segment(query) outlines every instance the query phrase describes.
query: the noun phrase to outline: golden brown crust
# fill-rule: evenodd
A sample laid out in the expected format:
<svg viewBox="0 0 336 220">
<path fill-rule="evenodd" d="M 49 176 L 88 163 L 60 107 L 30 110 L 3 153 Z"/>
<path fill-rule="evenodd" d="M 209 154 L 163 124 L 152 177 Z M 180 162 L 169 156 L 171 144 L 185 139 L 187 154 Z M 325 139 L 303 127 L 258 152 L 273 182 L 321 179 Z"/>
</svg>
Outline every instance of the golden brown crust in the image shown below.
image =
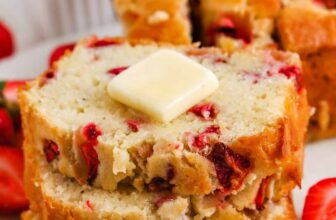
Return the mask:
<svg viewBox="0 0 336 220">
<path fill-rule="evenodd" d="M 276 17 L 279 13 L 281 9 L 281 1 L 279 0 L 248 0 L 248 5 L 250 6 L 253 13 L 257 18 L 263 18 L 267 17 L 268 18 L 272 18 Z"/>
<path fill-rule="evenodd" d="M 319 8 L 311 6 L 309 7 L 299 7 L 295 5 L 286 7 L 282 10 L 277 20 L 277 27 L 280 38 L 281 43 L 283 48 L 290 51 L 297 52 L 301 54 L 307 54 L 316 52 L 321 49 L 326 48 L 331 48 L 336 47 L 336 14 L 329 13 Z"/>
<path fill-rule="evenodd" d="M 336 68 L 335 70 L 336 62 L 336 48 L 333 49 L 323 50 L 311 55 L 305 56 L 302 58 L 303 68 L 305 75 L 304 76 L 305 85 L 309 92 L 308 95 L 308 100 L 311 105 L 317 109 L 310 122 L 309 137 L 311 140 L 315 140 L 325 138 L 336 135 L 336 103 L 335 99 L 336 95 Z"/>
<path fill-rule="evenodd" d="M 175 44 L 189 44 L 191 41 L 191 30 L 189 22 L 187 18 L 188 14 L 187 1 L 183 0 L 158 1 L 154 0 L 115 0 L 114 3 L 116 10 L 124 25 L 128 38 L 133 39 L 143 38 L 144 39 L 149 39 L 160 42 L 169 42 Z M 156 12 L 163 12 L 165 15 L 157 15 Z"/>
</svg>

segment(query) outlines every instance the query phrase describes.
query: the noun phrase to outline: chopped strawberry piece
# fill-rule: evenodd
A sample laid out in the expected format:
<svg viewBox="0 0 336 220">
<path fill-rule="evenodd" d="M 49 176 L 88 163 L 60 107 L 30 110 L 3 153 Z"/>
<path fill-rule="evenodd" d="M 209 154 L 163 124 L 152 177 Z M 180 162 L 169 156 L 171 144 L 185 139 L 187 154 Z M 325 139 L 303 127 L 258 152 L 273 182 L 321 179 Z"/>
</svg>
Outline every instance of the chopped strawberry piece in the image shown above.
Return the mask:
<svg viewBox="0 0 336 220">
<path fill-rule="evenodd" d="M 49 67 L 51 67 L 54 62 L 58 60 L 68 51 L 73 51 L 74 47 L 75 47 L 75 43 L 68 43 L 59 46 L 54 49 L 51 54 L 49 60 Z"/>
<path fill-rule="evenodd" d="M 91 48 L 106 47 L 104 46 L 118 45 L 122 43 L 122 40 L 120 39 L 114 38 L 110 38 L 106 37 L 101 39 L 99 39 L 95 36 L 93 36 L 89 41 L 87 46 Z"/>
<path fill-rule="evenodd" d="M 59 149 L 56 143 L 52 141 L 46 141 L 44 144 L 43 150 L 47 161 L 48 162 L 50 163 L 51 162 L 57 157 L 58 157 L 60 153 L 59 150 Z"/>
<path fill-rule="evenodd" d="M 114 75 L 118 75 L 129 67 L 126 66 L 124 67 L 119 67 L 108 70 L 108 73 Z"/>
<path fill-rule="evenodd" d="M 142 121 L 130 119 L 126 121 L 127 124 L 129 129 L 134 132 L 138 132 L 141 126 Z"/>
<path fill-rule="evenodd" d="M 161 207 L 165 202 L 167 202 L 172 201 L 176 199 L 176 196 L 172 194 L 164 193 L 166 194 L 160 194 L 154 199 L 154 203 L 157 208 Z"/>
<path fill-rule="evenodd" d="M 13 37 L 9 29 L 4 23 L 0 21 L 0 59 L 8 56 L 12 55 L 14 51 L 14 42 Z"/>
<path fill-rule="evenodd" d="M 221 126 L 216 125 L 212 125 L 208 127 L 207 127 L 203 133 L 208 133 L 206 134 L 212 133 L 219 134 L 217 135 L 221 134 L 220 127 Z"/>
<path fill-rule="evenodd" d="M 204 130 L 204 131 L 195 136 L 191 137 L 189 137 L 190 141 L 190 146 L 192 146 L 199 150 L 201 150 L 203 149 L 210 144 L 209 141 L 209 135 L 214 134 L 220 135 L 221 131 L 220 132 L 220 127 L 217 125 L 212 125 L 208 127 Z M 188 136 L 192 135 L 188 133 L 187 133 Z"/>
<path fill-rule="evenodd" d="M 279 71 L 279 73 L 284 75 L 289 79 L 294 78 L 295 80 L 295 85 L 298 93 L 299 91 L 299 93 L 303 90 L 304 86 L 303 81 L 303 77 L 302 72 L 300 68 L 296 66 L 284 66 L 286 67 L 282 67 Z"/>
<path fill-rule="evenodd" d="M 100 136 L 102 133 L 97 127 L 94 123 L 90 123 L 84 127 L 83 130 L 83 134 L 87 139 L 87 141 L 91 141 L 96 142 L 99 135 Z"/>
<path fill-rule="evenodd" d="M 221 185 L 220 191 L 228 193 L 235 189 L 239 189 L 241 185 L 248 173 L 251 168 L 251 164 L 249 160 L 241 155 L 234 152 L 228 147 L 223 143 L 219 142 L 214 145 L 212 150 L 210 154 L 208 155 L 208 159 L 214 163 L 215 168 L 218 180 Z"/>
<path fill-rule="evenodd" d="M 86 200 L 85 204 L 87 208 L 89 208 L 92 212 L 93 210 L 93 205 L 92 205 L 90 200 Z"/>
<path fill-rule="evenodd" d="M 0 213 L 7 213 L 5 214 L 21 211 L 28 208 L 29 203 L 25 196 L 24 192 L 23 181 L 23 155 L 21 150 L 4 146 L 0 146 L 0 199 Z"/>
<path fill-rule="evenodd" d="M 39 84 L 40 87 L 44 86 L 48 81 L 54 78 L 55 78 L 56 74 L 54 70 L 53 69 L 49 69 L 45 72 L 43 72 L 45 73 L 41 76 Z"/>
<path fill-rule="evenodd" d="M 99 158 L 98 160 L 98 155 L 95 149 L 95 146 L 90 143 L 86 143 L 81 146 L 81 153 L 88 168 L 88 176 L 87 180 L 90 185 L 95 179 L 97 175 L 98 167 L 100 163 Z"/>
<path fill-rule="evenodd" d="M 255 202 L 257 210 L 262 210 L 264 208 L 264 204 L 266 193 L 267 187 L 268 187 L 271 180 L 271 177 L 265 177 L 267 178 L 263 179 L 261 183 L 255 199 Z"/>
<path fill-rule="evenodd" d="M 100 163 L 98 156 L 98 155 L 95 148 L 98 143 L 98 142 L 97 138 L 102 134 L 101 130 L 93 123 L 89 123 L 89 124 L 85 126 L 82 130 L 83 135 L 86 139 L 86 142 L 81 145 L 81 153 L 84 159 L 86 165 L 88 169 L 88 176 L 87 180 L 90 185 L 95 179 L 97 175 L 98 171 L 98 167 Z"/>
<path fill-rule="evenodd" d="M 0 108 L 0 144 L 12 144 L 14 139 L 14 127 L 13 122 L 9 114 L 4 108 Z"/>
<path fill-rule="evenodd" d="M 329 178 L 320 181 L 314 185 L 309 189 L 307 197 L 306 196 L 303 212 L 302 220 L 318 220 L 323 219 L 328 220 L 332 220 L 336 219 L 336 178 Z"/>
<path fill-rule="evenodd" d="M 236 21 L 231 17 L 226 15 L 223 15 L 217 20 L 212 23 L 209 27 L 207 32 L 208 42 L 210 45 L 214 45 L 215 41 L 216 35 L 221 34 L 222 34 L 229 37 L 241 40 L 246 44 L 249 44 L 252 40 L 252 34 L 250 30 L 246 30 L 241 27 L 238 26 Z"/>
<path fill-rule="evenodd" d="M 216 117 L 218 112 L 216 108 L 215 104 L 211 103 L 206 103 L 208 104 L 202 104 L 196 105 L 190 109 L 189 108 L 189 112 L 191 112 L 196 115 L 206 120 L 212 120 Z"/>
</svg>

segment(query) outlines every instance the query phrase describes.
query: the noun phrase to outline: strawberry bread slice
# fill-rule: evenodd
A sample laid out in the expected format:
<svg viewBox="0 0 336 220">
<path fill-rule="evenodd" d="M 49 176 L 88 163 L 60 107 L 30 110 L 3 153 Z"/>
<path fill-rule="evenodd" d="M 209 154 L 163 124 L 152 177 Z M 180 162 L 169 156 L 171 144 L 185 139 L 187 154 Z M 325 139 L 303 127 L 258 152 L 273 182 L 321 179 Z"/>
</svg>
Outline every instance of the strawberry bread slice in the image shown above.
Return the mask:
<svg viewBox="0 0 336 220">
<path fill-rule="evenodd" d="M 221 53 L 215 49 L 184 46 L 159 45 L 155 43 L 135 44 L 112 38 L 101 39 L 89 38 L 79 43 L 71 54 L 67 54 L 51 68 L 20 92 L 20 102 L 23 120 L 23 126 L 26 142 L 58 172 L 65 176 L 73 178 L 80 184 L 87 184 L 113 192 L 121 186 L 132 187 L 140 192 L 158 192 L 167 191 L 180 196 L 211 196 L 215 195 L 228 201 L 240 210 L 247 208 L 255 210 L 260 209 L 267 200 L 263 196 L 255 202 L 260 186 L 272 187 L 272 195 L 266 198 L 276 201 L 289 194 L 294 185 L 299 185 L 302 177 L 303 143 L 309 112 L 306 97 L 306 92 L 301 83 L 300 62 L 296 55 L 277 51 L 237 52 L 229 56 Z M 168 123 L 161 123 L 110 98 L 107 92 L 107 83 L 118 74 L 122 74 L 123 70 L 162 48 L 174 50 L 196 61 L 212 71 L 219 80 L 219 87 L 214 93 L 198 104 Z"/>
<path fill-rule="evenodd" d="M 282 220 L 295 219 L 295 215 L 291 199 L 287 197 L 282 198 L 276 202 L 267 201 L 264 208 L 261 211 L 253 212 L 246 210 L 238 210 L 231 204 L 222 202 L 220 207 L 217 203 L 220 201 L 208 198 L 187 197 L 170 194 L 167 192 L 154 193 L 142 192 L 138 192 L 131 188 L 123 186 L 118 188 L 116 192 L 109 192 L 86 185 L 81 185 L 53 170 L 44 159 L 39 157 L 32 146 L 24 145 L 25 155 L 25 182 L 27 195 L 31 201 L 30 205 L 30 209 L 22 214 L 22 219 L 27 220 L 55 220 L 74 219 L 78 220 L 87 219 L 128 219 L 132 220 L 137 219 L 141 220 L 150 219 L 174 220 L 175 219 L 193 219 L 197 220 L 204 219 L 214 220 L 221 219 L 240 219 L 244 220 L 255 219 L 271 219 Z"/>
<path fill-rule="evenodd" d="M 281 12 L 277 20 L 277 25 L 281 46 L 286 50 L 299 53 L 302 59 L 304 76 L 304 82 L 308 91 L 308 101 L 316 110 L 316 112 L 310 121 L 309 128 L 309 139 L 314 140 L 335 136 L 336 134 L 336 119 L 335 82 L 336 84 L 335 74 L 336 36 L 336 10 L 332 8 L 334 1 L 315 1 L 302 0 L 300 1 L 294 1 L 288 4 Z M 306 7 L 301 7 L 303 3 Z M 316 3 L 321 2 L 321 5 Z"/>
</svg>

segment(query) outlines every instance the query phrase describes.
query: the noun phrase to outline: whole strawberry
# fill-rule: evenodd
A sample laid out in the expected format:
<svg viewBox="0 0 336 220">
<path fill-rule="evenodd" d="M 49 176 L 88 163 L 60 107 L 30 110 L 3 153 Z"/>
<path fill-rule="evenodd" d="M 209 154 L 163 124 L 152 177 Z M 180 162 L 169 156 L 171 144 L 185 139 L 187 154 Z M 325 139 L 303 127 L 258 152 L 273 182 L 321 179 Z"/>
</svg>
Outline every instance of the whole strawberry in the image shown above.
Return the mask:
<svg viewBox="0 0 336 220">
<path fill-rule="evenodd" d="M 329 178 L 320 181 L 314 185 L 309 189 L 307 197 L 306 196 L 303 212 L 302 220 L 336 220 L 336 178 Z"/>
<path fill-rule="evenodd" d="M 5 214 L 18 212 L 28 208 L 29 203 L 25 196 L 23 184 L 23 155 L 20 149 L 0 145 L 0 199 L 0 214 Z"/>
<path fill-rule="evenodd" d="M 14 140 L 14 129 L 13 122 L 9 114 L 4 108 L 0 108 L 0 144 L 12 144 Z"/>
<path fill-rule="evenodd" d="M 12 35 L 10 31 L 6 25 L 2 22 L 0 20 L 0 59 L 8 56 L 12 55 L 14 51 L 14 43 Z"/>
</svg>

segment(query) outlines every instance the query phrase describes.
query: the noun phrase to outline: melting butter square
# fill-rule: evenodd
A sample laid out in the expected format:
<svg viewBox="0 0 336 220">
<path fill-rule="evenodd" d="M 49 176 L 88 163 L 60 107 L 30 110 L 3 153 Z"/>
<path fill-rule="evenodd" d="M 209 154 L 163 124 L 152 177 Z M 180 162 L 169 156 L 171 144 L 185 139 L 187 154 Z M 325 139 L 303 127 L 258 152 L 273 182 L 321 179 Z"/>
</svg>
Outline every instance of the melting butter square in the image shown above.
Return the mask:
<svg viewBox="0 0 336 220">
<path fill-rule="evenodd" d="M 108 86 L 108 93 L 114 99 L 122 103 L 146 114 L 162 122 L 168 122 L 185 112 L 191 107 L 196 104 L 214 92 L 218 87 L 218 80 L 214 74 L 208 69 L 184 55 L 175 51 L 167 49 L 162 49 L 157 52 L 152 54 L 129 68 L 111 80 Z"/>
</svg>

